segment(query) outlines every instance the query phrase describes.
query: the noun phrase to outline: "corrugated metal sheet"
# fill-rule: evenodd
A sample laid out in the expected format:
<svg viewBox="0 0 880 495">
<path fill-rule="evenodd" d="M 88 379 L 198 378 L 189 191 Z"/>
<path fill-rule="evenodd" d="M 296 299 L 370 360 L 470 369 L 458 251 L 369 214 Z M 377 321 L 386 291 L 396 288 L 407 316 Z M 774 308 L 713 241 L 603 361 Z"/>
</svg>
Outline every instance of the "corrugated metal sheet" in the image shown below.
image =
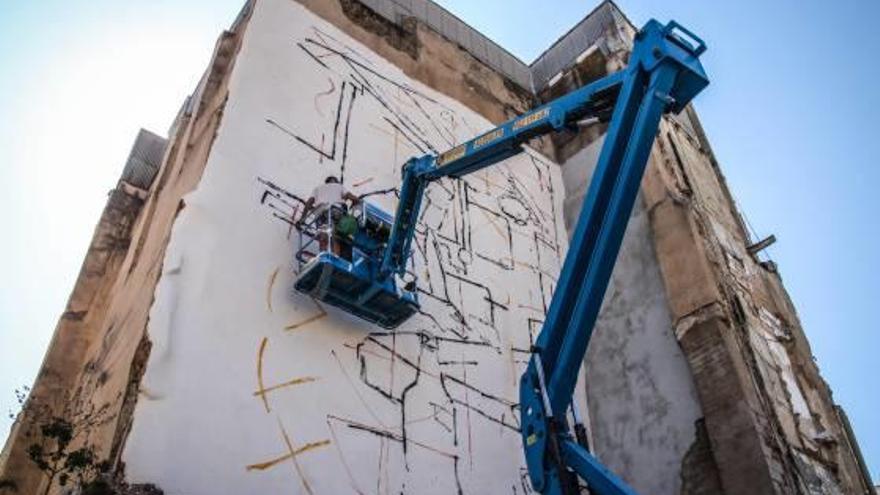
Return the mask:
<svg viewBox="0 0 880 495">
<path fill-rule="evenodd" d="M 539 91 L 557 74 L 573 65 L 576 59 L 582 52 L 601 39 L 606 31 L 620 19 L 625 20 L 612 2 L 604 2 L 575 26 L 535 60 L 530 66 L 533 87 L 534 91 Z"/>
<path fill-rule="evenodd" d="M 161 165 L 165 150 L 167 140 L 149 131 L 141 129 L 138 134 L 130 153 L 123 171 L 121 179 L 129 184 L 142 189 L 149 189 Z"/>
<path fill-rule="evenodd" d="M 427 4 L 431 2 L 428 0 L 411 0 L 411 15 L 419 19 L 425 19 L 427 15 Z"/>
</svg>

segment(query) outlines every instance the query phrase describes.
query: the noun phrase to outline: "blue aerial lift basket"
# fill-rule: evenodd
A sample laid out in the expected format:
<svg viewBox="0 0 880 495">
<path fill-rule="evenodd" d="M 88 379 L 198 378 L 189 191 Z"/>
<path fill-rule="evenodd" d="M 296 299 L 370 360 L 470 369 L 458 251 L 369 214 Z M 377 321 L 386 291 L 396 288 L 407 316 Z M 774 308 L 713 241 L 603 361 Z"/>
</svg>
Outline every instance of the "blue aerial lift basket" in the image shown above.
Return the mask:
<svg viewBox="0 0 880 495">
<path fill-rule="evenodd" d="M 393 222 L 390 215 L 371 203 L 363 202 L 352 207 L 350 213 L 341 205 L 334 205 L 316 210 L 306 218 L 300 230 L 300 247 L 295 256 L 300 270 L 295 283 L 295 289 L 385 328 L 392 329 L 420 310 L 415 285 L 415 276 L 407 284 L 398 284 L 394 276 L 379 280 L 377 273 Z"/>
</svg>

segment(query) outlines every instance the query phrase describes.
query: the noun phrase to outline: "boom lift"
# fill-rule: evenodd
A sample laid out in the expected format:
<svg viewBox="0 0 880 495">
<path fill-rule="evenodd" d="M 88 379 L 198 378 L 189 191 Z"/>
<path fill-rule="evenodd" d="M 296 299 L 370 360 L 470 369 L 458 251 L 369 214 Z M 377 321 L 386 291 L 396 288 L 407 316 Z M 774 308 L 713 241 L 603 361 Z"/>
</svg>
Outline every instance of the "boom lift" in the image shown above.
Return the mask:
<svg viewBox="0 0 880 495">
<path fill-rule="evenodd" d="M 637 34 L 627 68 L 565 95 L 437 156 L 428 155 L 411 159 L 403 166 L 403 180 L 395 219 L 367 204 L 358 213 L 362 227 L 351 241 L 352 251 L 350 262 L 325 250 L 305 260 L 303 247 L 296 257 L 305 263 L 296 282 L 296 289 L 388 328 L 396 327 L 419 309 L 414 280 L 407 281 L 411 246 L 425 186 L 443 177 L 461 177 L 520 153 L 527 140 L 552 132 L 576 128 L 579 122 L 594 118 L 609 122 L 606 138 L 583 205 L 548 313 L 520 383 L 521 434 L 532 487 L 543 494 L 579 494 L 578 476 L 586 482 L 592 492 L 601 495 L 635 495 L 633 491 L 589 454 L 583 427 L 571 400 L 577 377 L 602 302 L 662 114 L 681 111 L 709 82 L 698 58 L 707 48 L 701 39 L 673 21 L 664 26 L 652 19 Z M 567 417 L 570 407 L 574 421 L 574 436 Z"/>
</svg>

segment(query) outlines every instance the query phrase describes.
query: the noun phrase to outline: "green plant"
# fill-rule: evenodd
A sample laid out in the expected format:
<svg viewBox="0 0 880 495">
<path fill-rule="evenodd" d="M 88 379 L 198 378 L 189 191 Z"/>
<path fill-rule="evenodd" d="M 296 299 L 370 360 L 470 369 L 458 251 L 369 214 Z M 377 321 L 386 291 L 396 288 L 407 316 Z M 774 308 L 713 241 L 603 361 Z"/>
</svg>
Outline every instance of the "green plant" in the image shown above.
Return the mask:
<svg viewBox="0 0 880 495">
<path fill-rule="evenodd" d="M 8 414 L 9 419 L 15 420 L 20 410 L 23 409 L 31 390 L 29 386 L 25 385 L 20 388 L 15 388 L 14 393 L 16 398 L 17 406 L 18 406 L 16 411 L 9 409 Z M 1 484 L 0 488 L 4 488 Z"/>
<path fill-rule="evenodd" d="M 52 417 L 38 426 L 41 436 L 40 441 L 31 444 L 27 451 L 30 458 L 49 480 L 43 494 L 48 494 L 56 479 L 60 486 L 66 486 L 73 478 L 80 486 L 92 478 L 98 473 L 98 465 L 95 452 L 89 445 L 74 449 L 70 446 L 77 433 L 74 424 L 64 418 Z"/>
<path fill-rule="evenodd" d="M 88 437 L 93 428 L 108 421 L 109 403 L 97 409 L 89 402 L 81 403 L 76 400 L 65 403 L 63 407 L 51 408 L 46 404 L 32 397 L 23 401 L 23 407 L 29 409 L 27 435 L 35 440 L 27 448 L 28 457 L 48 479 L 42 495 L 47 495 L 56 483 L 62 487 L 72 485 L 82 488 L 109 469 L 108 462 L 98 462 L 98 456 L 88 441 Z M 56 414 L 52 411 L 60 410 L 60 414 Z"/>
</svg>

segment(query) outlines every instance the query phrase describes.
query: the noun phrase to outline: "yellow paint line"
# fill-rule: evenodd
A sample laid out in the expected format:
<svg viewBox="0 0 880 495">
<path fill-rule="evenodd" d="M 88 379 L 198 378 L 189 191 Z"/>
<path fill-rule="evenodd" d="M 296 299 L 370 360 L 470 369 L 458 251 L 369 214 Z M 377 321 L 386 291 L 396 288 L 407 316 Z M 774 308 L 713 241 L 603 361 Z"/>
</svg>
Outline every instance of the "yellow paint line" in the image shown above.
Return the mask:
<svg viewBox="0 0 880 495">
<path fill-rule="evenodd" d="M 283 388 L 291 386 L 314 382 L 319 379 L 315 377 L 303 377 L 301 378 L 297 378 L 266 388 L 262 388 L 254 392 L 253 395 L 256 396 L 264 395 L 269 392 Z"/>
<path fill-rule="evenodd" d="M 261 342 L 258 353 L 257 370 L 258 388 L 260 392 L 264 392 L 265 390 L 262 371 L 263 359 L 264 352 L 268 342 L 268 338 L 264 337 Z M 267 413 L 271 411 L 265 393 L 259 393 Z"/>
<path fill-rule="evenodd" d="M 319 311 L 319 313 L 302 321 L 295 323 L 289 325 L 284 328 L 285 331 L 292 331 L 302 327 L 327 316 L 327 313 L 317 300 L 313 298 L 312 299 Z"/>
<path fill-rule="evenodd" d="M 327 316 L 326 311 L 316 315 L 308 318 L 302 321 L 289 325 L 284 328 L 285 331 L 292 331 L 302 327 Z"/>
<path fill-rule="evenodd" d="M 352 187 L 356 188 L 371 182 L 375 179 L 372 177 L 370 177 L 354 183 L 353 183 Z"/>
<path fill-rule="evenodd" d="M 309 484 L 297 460 L 297 449 L 294 449 L 291 440 L 279 417 L 278 419 L 278 423 L 281 430 L 284 441 L 287 447 L 290 458 L 294 465 L 295 470 L 299 477 L 306 493 L 311 494 L 313 493 Z M 315 445 L 307 444 L 300 449 L 310 449 L 315 448 Z"/>
<path fill-rule="evenodd" d="M 266 300 L 267 305 L 269 312 L 273 312 L 272 303 L 272 290 L 278 274 L 281 267 L 277 267 L 270 276 L 267 287 Z"/>
<path fill-rule="evenodd" d="M 268 469 L 280 463 L 293 458 L 295 456 L 314 449 L 329 445 L 331 442 L 328 440 L 323 440 L 321 441 L 309 443 L 295 450 L 293 454 L 289 453 L 265 462 L 257 463 L 246 466 L 247 471 L 259 470 L 260 471 Z"/>
</svg>

